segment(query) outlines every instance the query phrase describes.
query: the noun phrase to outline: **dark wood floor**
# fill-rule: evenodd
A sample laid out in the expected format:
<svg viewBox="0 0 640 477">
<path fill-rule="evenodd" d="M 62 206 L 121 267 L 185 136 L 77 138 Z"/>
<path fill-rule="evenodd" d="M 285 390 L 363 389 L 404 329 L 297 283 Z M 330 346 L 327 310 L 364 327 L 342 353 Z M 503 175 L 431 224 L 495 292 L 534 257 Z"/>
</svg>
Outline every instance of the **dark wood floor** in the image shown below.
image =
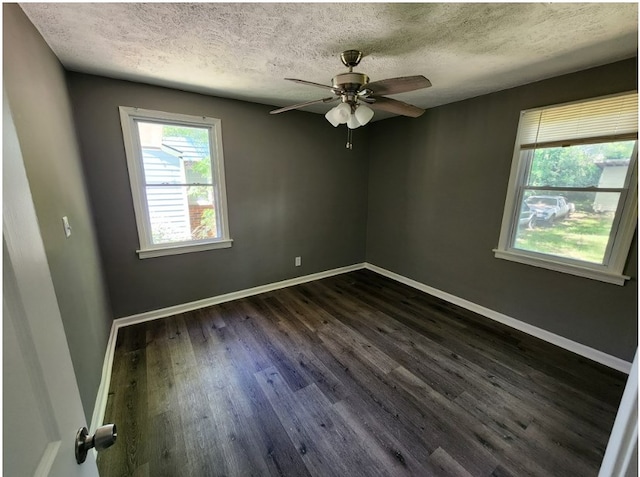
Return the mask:
<svg viewBox="0 0 640 477">
<path fill-rule="evenodd" d="M 105 421 L 118 423 L 117 445 L 99 454 L 98 463 L 102 477 L 143 476 L 506 476 L 596 476 L 625 383 L 626 376 L 381 276 L 363 270 L 121 329 L 119 333 Z"/>
</svg>

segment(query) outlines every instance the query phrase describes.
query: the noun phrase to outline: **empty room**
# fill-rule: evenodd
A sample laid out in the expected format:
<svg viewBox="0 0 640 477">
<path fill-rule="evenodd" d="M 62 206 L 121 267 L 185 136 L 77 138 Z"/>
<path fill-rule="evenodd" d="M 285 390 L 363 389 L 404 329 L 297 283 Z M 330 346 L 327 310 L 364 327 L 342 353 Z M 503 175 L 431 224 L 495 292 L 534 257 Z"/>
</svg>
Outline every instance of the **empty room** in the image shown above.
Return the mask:
<svg viewBox="0 0 640 477">
<path fill-rule="evenodd" d="M 637 92 L 638 4 L 622 3 L 4 3 L 3 14 L 3 474 L 19 476 L 444 476 L 637 476 L 638 315 L 637 170 L 638 103 Z"/>
</svg>

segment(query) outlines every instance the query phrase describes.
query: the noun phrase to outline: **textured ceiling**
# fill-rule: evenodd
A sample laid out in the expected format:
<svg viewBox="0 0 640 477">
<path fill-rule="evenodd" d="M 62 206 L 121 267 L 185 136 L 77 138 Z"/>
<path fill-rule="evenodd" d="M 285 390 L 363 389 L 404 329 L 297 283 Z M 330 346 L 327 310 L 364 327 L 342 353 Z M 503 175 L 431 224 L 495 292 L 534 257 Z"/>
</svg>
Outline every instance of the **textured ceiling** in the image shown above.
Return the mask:
<svg viewBox="0 0 640 477">
<path fill-rule="evenodd" d="M 422 74 L 431 80 L 434 87 L 393 97 L 427 108 L 634 56 L 638 45 L 637 3 L 505 3 L 493 4 L 469 3 L 35 3 L 21 3 L 23 9 L 67 69 L 279 106 L 326 97 L 324 90 L 283 81 L 286 76 L 330 85 L 333 75 L 346 71 L 339 58 L 340 51 L 359 48 L 366 55 L 355 70 L 369 75 L 372 81 L 391 77 Z M 316 105 L 306 110 L 324 113 L 333 105 Z M 390 116 L 376 111 L 376 120 Z"/>
</svg>

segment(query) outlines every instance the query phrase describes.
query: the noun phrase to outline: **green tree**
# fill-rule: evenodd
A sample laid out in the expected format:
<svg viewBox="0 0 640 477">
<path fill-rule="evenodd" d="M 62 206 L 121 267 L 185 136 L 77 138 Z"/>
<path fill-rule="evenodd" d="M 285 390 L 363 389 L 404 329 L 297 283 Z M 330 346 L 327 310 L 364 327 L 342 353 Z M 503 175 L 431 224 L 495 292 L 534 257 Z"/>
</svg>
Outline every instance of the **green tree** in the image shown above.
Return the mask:
<svg viewBox="0 0 640 477">
<path fill-rule="evenodd" d="M 204 128 L 172 125 L 164 125 L 163 130 L 163 137 L 183 137 L 191 139 L 195 145 L 204 146 L 208 146 L 208 129 Z"/>
<path fill-rule="evenodd" d="M 564 147 L 539 149 L 535 151 L 530 171 L 529 184 L 534 186 L 575 187 L 584 187 L 597 185 L 602 170 L 596 165 L 592 156 L 581 146 Z"/>
<path fill-rule="evenodd" d="M 633 150 L 635 141 L 619 141 L 606 143 L 578 145 L 566 147 L 543 148 L 535 150 L 529 177 L 529 185 L 538 186 L 571 187 L 582 187 L 597 186 L 603 169 L 596 164 L 602 161 L 629 158 Z"/>
</svg>

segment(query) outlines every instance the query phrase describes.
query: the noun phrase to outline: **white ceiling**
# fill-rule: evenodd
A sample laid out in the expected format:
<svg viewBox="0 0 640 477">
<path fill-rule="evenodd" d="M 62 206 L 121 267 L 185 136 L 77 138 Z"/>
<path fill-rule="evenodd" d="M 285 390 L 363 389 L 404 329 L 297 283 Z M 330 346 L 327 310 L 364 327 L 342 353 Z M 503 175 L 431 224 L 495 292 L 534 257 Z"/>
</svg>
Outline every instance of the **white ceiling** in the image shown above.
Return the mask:
<svg viewBox="0 0 640 477">
<path fill-rule="evenodd" d="M 359 49 L 366 55 L 355 70 L 369 75 L 372 81 L 391 77 L 424 74 L 434 85 L 429 89 L 397 95 L 393 98 L 427 108 L 635 56 L 638 44 L 638 3 L 403 3 L 24 3 L 20 4 L 66 69 L 278 106 L 283 106 L 328 96 L 324 90 L 283 80 L 287 76 L 330 85 L 333 75 L 346 71 L 338 56 L 345 49 Z M 306 110 L 325 113 L 333 105 L 316 105 Z M 376 120 L 391 116 L 376 111 Z"/>
</svg>

